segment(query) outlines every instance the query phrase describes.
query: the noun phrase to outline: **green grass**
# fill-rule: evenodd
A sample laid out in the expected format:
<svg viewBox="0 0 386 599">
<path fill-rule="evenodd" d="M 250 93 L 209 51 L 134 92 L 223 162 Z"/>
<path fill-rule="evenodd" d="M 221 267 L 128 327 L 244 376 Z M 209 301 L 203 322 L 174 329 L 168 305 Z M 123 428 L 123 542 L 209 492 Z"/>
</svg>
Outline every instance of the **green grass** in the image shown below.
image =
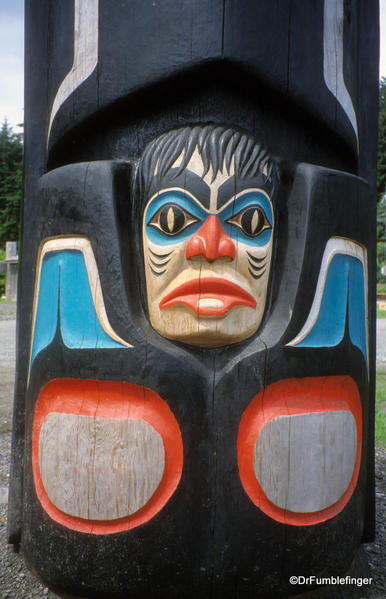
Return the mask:
<svg viewBox="0 0 386 599">
<path fill-rule="evenodd" d="M 386 318 L 386 311 L 384 310 L 380 310 L 377 304 L 377 316 L 375 317 L 380 318 L 382 318 L 380 319 Z"/>
<path fill-rule="evenodd" d="M 376 376 L 376 398 L 375 421 L 375 445 L 386 445 L 386 372 L 377 371 Z"/>
<path fill-rule="evenodd" d="M 12 305 L 13 303 L 15 306 L 16 302 L 13 301 L 9 301 L 5 299 L 1 298 L 0 299 L 0 304 L 8 304 Z"/>
</svg>

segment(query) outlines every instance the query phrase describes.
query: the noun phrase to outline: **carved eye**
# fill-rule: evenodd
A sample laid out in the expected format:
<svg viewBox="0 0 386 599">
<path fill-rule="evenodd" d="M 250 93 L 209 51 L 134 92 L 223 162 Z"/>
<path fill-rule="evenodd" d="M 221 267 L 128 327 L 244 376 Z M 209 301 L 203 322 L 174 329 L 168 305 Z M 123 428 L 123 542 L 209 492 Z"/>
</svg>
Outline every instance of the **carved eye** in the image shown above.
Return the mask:
<svg viewBox="0 0 386 599">
<path fill-rule="evenodd" d="M 241 211 L 235 216 L 225 221 L 230 224 L 235 225 L 246 235 L 250 237 L 255 237 L 259 235 L 267 229 L 272 228 L 262 208 L 256 204 L 252 206 L 249 206 Z"/>
<path fill-rule="evenodd" d="M 158 229 L 164 234 L 172 236 L 178 234 L 191 225 L 199 221 L 189 213 L 176 204 L 164 204 L 156 213 L 149 222 L 148 225 Z"/>
</svg>

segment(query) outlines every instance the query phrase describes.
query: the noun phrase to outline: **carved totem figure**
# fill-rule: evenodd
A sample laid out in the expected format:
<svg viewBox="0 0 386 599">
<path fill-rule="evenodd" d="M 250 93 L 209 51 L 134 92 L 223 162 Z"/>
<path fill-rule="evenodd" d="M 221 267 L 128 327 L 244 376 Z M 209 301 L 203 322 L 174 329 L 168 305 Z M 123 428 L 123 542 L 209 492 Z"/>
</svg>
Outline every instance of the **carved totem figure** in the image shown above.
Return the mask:
<svg viewBox="0 0 386 599">
<path fill-rule="evenodd" d="M 256 332 L 262 320 L 265 308 L 272 253 L 273 209 L 271 197 L 276 180 L 268 155 L 250 137 L 235 129 L 211 125 L 172 131 L 151 143 L 140 162 L 141 198 L 148 197 L 143 218 L 143 244 L 149 317 L 153 328 L 163 336 L 190 344 L 209 347 L 221 346 L 246 339 Z"/>
<path fill-rule="evenodd" d="M 300 593 L 289 581 L 290 575 L 344 575 L 362 543 L 373 537 L 373 519 L 374 256 L 377 2 L 318 1 L 314 3 L 229 2 L 198 0 L 192 3 L 80 0 L 63 4 L 45 0 L 27 1 L 26 134 L 26 184 L 19 321 L 18 375 L 16 389 L 8 537 L 44 581 L 59 594 L 79 597 L 272 598 Z"/>
</svg>

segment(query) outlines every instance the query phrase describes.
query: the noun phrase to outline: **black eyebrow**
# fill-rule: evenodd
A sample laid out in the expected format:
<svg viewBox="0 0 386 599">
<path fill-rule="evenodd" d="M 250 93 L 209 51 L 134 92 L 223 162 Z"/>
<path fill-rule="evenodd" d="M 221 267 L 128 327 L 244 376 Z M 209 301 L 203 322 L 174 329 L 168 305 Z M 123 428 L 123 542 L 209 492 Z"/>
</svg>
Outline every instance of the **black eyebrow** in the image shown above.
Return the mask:
<svg viewBox="0 0 386 599">
<path fill-rule="evenodd" d="M 217 201 L 217 210 L 220 210 L 232 197 L 246 189 L 252 189 L 256 188 L 265 190 L 266 186 L 264 176 L 250 177 L 243 178 L 233 175 L 219 187 Z"/>
<path fill-rule="evenodd" d="M 217 201 L 217 210 L 220 210 L 229 199 L 236 194 L 236 179 L 234 175 L 232 175 L 220 186 L 218 190 Z"/>
<path fill-rule="evenodd" d="M 178 168 L 170 169 L 161 179 L 155 179 L 156 188 L 153 192 L 154 187 L 151 185 L 150 192 L 151 195 L 168 187 L 177 187 L 182 190 L 186 190 L 192 193 L 192 194 L 203 207 L 209 210 L 210 204 L 210 188 L 201 177 L 188 169 L 184 169 L 180 174 L 176 176 L 179 170 Z"/>
</svg>

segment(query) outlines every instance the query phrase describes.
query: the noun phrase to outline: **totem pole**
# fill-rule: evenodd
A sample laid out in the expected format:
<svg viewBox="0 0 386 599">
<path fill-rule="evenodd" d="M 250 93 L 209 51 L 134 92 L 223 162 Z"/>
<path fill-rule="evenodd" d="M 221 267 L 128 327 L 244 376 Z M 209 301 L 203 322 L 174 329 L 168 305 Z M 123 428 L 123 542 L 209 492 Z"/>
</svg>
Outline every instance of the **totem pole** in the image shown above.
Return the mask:
<svg viewBox="0 0 386 599">
<path fill-rule="evenodd" d="M 373 539 L 373 463 L 375 187 L 377 101 L 378 3 L 374 0 L 267 1 L 82 0 L 26 0 L 26 58 L 25 195 L 18 338 L 18 356 L 8 537 L 43 581 L 62 596 L 110 598 L 278 598 L 300 593 L 289 584 L 290 575 L 344 575 L 362 542 Z"/>
</svg>

